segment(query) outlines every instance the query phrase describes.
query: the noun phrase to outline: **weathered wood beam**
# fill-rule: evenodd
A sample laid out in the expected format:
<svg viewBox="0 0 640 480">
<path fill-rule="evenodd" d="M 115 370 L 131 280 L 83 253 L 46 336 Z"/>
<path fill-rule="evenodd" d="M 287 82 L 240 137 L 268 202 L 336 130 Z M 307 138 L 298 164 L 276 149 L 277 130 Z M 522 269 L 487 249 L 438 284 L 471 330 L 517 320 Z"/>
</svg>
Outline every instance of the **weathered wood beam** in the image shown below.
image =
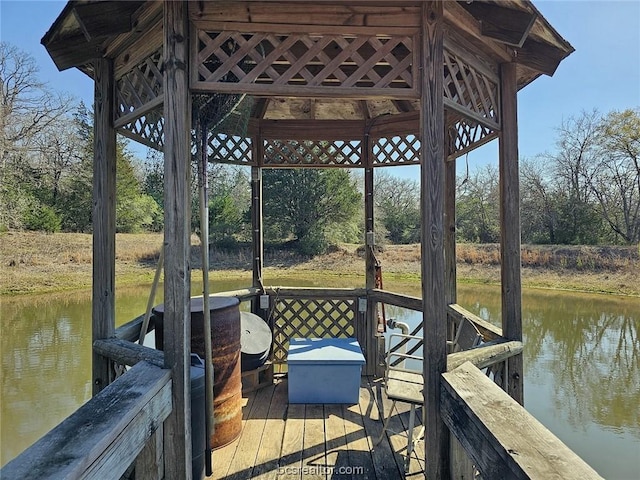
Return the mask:
<svg viewBox="0 0 640 480">
<path fill-rule="evenodd" d="M 498 5 L 481 2 L 461 2 L 460 4 L 480 22 L 482 35 L 486 36 L 505 44 L 514 46 L 521 47 L 528 35 L 537 17 L 537 13 L 514 9 Z"/>
<path fill-rule="evenodd" d="M 447 322 L 445 296 L 444 257 L 444 184 L 445 178 L 444 141 L 443 64 L 444 66 L 443 2 L 429 1 L 422 6 L 421 73 L 420 131 L 421 145 L 421 222 L 422 226 L 421 245 L 421 260 L 423 330 L 425 338 L 425 352 L 423 364 L 424 394 L 423 414 L 428 428 L 425 433 L 426 477 L 434 479 L 445 478 L 449 473 L 449 433 L 440 416 L 440 374 L 446 371 L 446 348 Z"/>
<path fill-rule="evenodd" d="M 169 372 L 142 361 L 106 388 L 30 447 L 0 470 L 0 478 L 13 479 L 37 478 L 42 479 L 82 478 L 108 480 L 119 480 L 158 427 L 163 422 L 171 410 L 171 380 Z"/>
<path fill-rule="evenodd" d="M 190 357 L 190 267 L 189 263 L 190 233 L 189 223 L 190 215 L 190 160 L 191 156 L 190 139 L 191 100 L 188 85 L 188 56 L 189 46 L 186 2 L 176 1 L 164 3 L 164 142 L 164 193 L 165 197 L 164 234 L 165 263 L 164 300 L 164 339 L 165 368 L 171 369 L 173 386 L 173 410 L 166 423 L 164 432 L 166 449 L 166 478 L 191 480 L 192 472 L 191 464 Z"/>
<path fill-rule="evenodd" d="M 374 301 L 407 309 L 420 312 L 422 309 L 422 299 L 420 298 L 391 292 L 383 290 L 374 289 L 369 292 L 370 298 Z"/>
<path fill-rule="evenodd" d="M 505 338 L 522 342 L 521 273 L 521 264 L 520 251 L 521 243 L 519 206 L 520 208 L 517 107 L 517 90 L 516 63 L 507 63 L 502 65 L 501 74 L 501 107 L 503 126 L 499 139 L 499 167 L 501 246 L 502 327 Z M 507 392 L 520 404 L 524 404 L 523 381 L 523 356 L 519 355 L 508 361 Z"/>
<path fill-rule="evenodd" d="M 259 167 L 251 167 L 251 214 L 252 236 L 253 262 L 252 260 L 252 286 L 260 290 L 264 290 L 263 275 L 264 253 L 263 218 L 262 174 L 262 169 Z M 262 143 L 261 138 L 255 138 L 253 144 L 253 150 L 254 158 L 262 154 Z M 252 309 L 253 313 L 258 314 L 260 309 L 258 299 L 254 298 L 252 305 Z"/>
<path fill-rule="evenodd" d="M 466 362 L 470 362 L 477 368 L 482 369 L 502 362 L 507 359 L 519 354 L 523 351 L 523 346 L 522 342 L 500 340 L 490 343 L 468 350 L 452 353 L 447 356 L 447 371 L 451 371 Z"/>
<path fill-rule="evenodd" d="M 316 98 L 374 99 L 386 99 L 390 98 L 405 99 L 413 99 L 419 97 L 417 88 L 386 88 L 323 86 L 295 85 L 282 85 L 251 83 L 234 83 L 193 81 L 192 90 L 199 93 L 229 93 L 240 94 L 244 93 L 257 96 L 267 96 L 271 95 L 289 97 Z"/>
<path fill-rule="evenodd" d="M 364 190 L 365 240 L 365 283 L 367 291 L 376 287 L 375 229 L 374 214 L 374 171 L 372 164 L 371 140 L 369 135 L 363 136 L 362 163 L 365 167 L 364 176 Z M 366 355 L 367 359 L 366 375 L 377 375 L 377 332 L 377 314 L 378 308 L 384 308 L 367 298 L 367 307 L 365 315 L 365 340 L 367 347 Z"/>
<path fill-rule="evenodd" d="M 108 59 L 96 59 L 94 63 L 95 77 L 94 136 L 93 205 L 92 223 L 93 227 L 93 263 L 92 304 L 92 340 L 108 338 L 113 336 L 115 328 L 115 249 L 116 183 L 116 135 L 113 126 L 113 112 L 115 89 L 113 62 Z M 110 360 L 103 357 L 94 351 L 92 356 L 93 394 L 96 395 L 112 381 L 114 375 Z"/>
<path fill-rule="evenodd" d="M 76 35 L 70 36 L 63 39 L 57 39 L 44 45 L 59 71 L 62 71 L 75 66 L 80 66 L 89 63 L 94 59 L 103 55 L 102 42 L 103 39 L 97 38 L 87 42 L 85 37 L 81 32 Z"/>
<path fill-rule="evenodd" d="M 131 31 L 132 27 L 132 14 L 145 2 L 135 1 L 103 1 L 95 3 L 78 4 L 73 7 L 73 13 L 87 41 L 98 37 L 110 35 L 115 35 Z"/>
<path fill-rule="evenodd" d="M 442 376 L 442 414 L 448 427 L 477 465 L 483 478 L 534 479 L 593 480 L 601 478 L 592 468 L 522 407 L 472 364 L 466 363 Z"/>
<path fill-rule="evenodd" d="M 94 351 L 105 357 L 110 359 L 122 365 L 132 366 L 142 361 L 144 361 L 161 368 L 164 366 L 164 355 L 162 351 L 154 349 L 132 342 L 116 338 L 108 338 L 110 339 L 97 340 L 93 342 Z"/>
<path fill-rule="evenodd" d="M 412 111 L 413 112 L 382 116 L 371 119 L 368 123 L 367 130 L 372 138 L 378 138 L 386 136 L 405 135 L 418 135 L 420 130 L 420 112 Z"/>
<path fill-rule="evenodd" d="M 568 53 L 544 43 L 528 38 L 520 49 L 516 47 L 513 62 L 517 63 L 550 76 L 553 76 L 560 63 L 568 54 Z"/>
<path fill-rule="evenodd" d="M 455 319 L 457 323 L 464 319 L 471 321 L 479 330 L 485 341 L 498 339 L 502 339 L 502 329 L 496 326 L 467 310 L 457 304 L 450 304 L 448 307 L 448 314 Z"/>
<path fill-rule="evenodd" d="M 192 21 L 196 23 L 217 22 L 263 24 L 303 25 L 308 29 L 315 25 L 370 27 L 374 28 L 420 26 L 420 9 L 415 2 L 399 2 L 395 1 L 393 6 L 379 4 L 375 5 L 339 5 L 334 2 L 330 5 L 322 5 L 322 2 L 269 2 L 265 3 L 251 2 L 189 2 L 190 9 L 189 14 Z"/>
<path fill-rule="evenodd" d="M 268 109 L 269 104 L 271 100 L 268 98 L 259 98 L 255 100 L 253 109 L 252 118 L 263 119 Z"/>
<path fill-rule="evenodd" d="M 366 289 L 362 288 L 327 288 L 305 287 L 285 287 L 271 286 L 264 288 L 267 294 L 284 298 L 319 299 L 339 299 L 366 296 Z"/>
<path fill-rule="evenodd" d="M 444 190 L 444 251 L 445 297 L 446 304 L 451 304 L 457 301 L 456 251 L 456 161 L 447 161 L 445 165 Z M 447 148 L 446 155 L 448 157 L 449 153 Z"/>
<path fill-rule="evenodd" d="M 361 140 L 365 129 L 365 122 L 362 120 L 260 120 L 260 134 L 262 139 L 295 140 Z"/>
</svg>

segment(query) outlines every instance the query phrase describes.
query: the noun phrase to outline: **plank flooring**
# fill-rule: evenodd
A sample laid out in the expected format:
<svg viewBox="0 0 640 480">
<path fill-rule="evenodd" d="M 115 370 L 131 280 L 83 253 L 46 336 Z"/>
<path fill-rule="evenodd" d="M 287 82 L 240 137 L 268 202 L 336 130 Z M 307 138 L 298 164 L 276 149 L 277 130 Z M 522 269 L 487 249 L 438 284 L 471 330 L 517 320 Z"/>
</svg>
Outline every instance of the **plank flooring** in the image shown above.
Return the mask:
<svg viewBox="0 0 640 480">
<path fill-rule="evenodd" d="M 405 477 L 404 465 L 407 446 L 408 406 L 398 404 L 382 441 L 374 449 L 374 443 L 382 431 L 384 418 L 391 406 L 391 401 L 387 399 L 381 382 L 362 376 L 358 405 L 331 404 L 288 404 L 287 377 L 277 377 L 273 385 L 248 394 L 244 400 L 242 433 L 238 439 L 225 447 L 215 450 L 212 457 L 214 473 L 211 479 L 310 480 L 327 480 L 424 478 L 424 441 L 416 441 L 409 472 Z M 416 436 L 420 429 L 421 409 L 416 414 L 417 428 L 413 431 Z"/>
</svg>

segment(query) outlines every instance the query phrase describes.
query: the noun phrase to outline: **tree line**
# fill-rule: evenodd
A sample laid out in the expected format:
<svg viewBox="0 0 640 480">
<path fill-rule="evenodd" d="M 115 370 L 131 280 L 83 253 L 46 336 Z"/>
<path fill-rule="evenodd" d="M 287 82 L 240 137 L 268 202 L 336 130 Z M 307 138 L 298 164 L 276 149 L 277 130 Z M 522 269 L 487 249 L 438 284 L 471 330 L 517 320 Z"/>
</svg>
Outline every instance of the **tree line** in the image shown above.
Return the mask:
<svg viewBox="0 0 640 480">
<path fill-rule="evenodd" d="M 93 141 L 92 114 L 86 106 L 56 92 L 38 80 L 38 67 L 30 56 L 9 44 L 0 43 L 0 219 L 0 229 L 87 232 L 91 230 Z M 520 162 L 522 237 L 523 243 L 580 244 L 630 244 L 640 242 L 640 108 L 602 114 L 588 111 L 566 121 L 558 128 L 555 150 Z M 320 253 L 339 242 L 360 243 L 364 237 L 363 174 L 344 169 L 263 169 L 263 212 L 266 243 L 289 244 L 305 254 Z M 151 151 L 144 160 L 134 157 L 125 139 L 117 138 L 117 158 L 116 227 L 118 232 L 161 231 L 163 216 L 163 168 L 161 154 Z M 213 242 L 224 248 L 251 241 L 250 169 L 212 164 L 208 166 L 210 234 Z M 457 178 L 456 228 L 459 241 L 488 243 L 499 242 L 499 177 L 496 165 L 479 168 Z M 420 197 L 418 180 L 392 176 L 387 169 L 375 169 L 374 194 L 377 242 L 415 243 L 420 241 Z M 197 177 L 194 163 L 192 179 L 192 231 L 199 231 Z"/>
</svg>

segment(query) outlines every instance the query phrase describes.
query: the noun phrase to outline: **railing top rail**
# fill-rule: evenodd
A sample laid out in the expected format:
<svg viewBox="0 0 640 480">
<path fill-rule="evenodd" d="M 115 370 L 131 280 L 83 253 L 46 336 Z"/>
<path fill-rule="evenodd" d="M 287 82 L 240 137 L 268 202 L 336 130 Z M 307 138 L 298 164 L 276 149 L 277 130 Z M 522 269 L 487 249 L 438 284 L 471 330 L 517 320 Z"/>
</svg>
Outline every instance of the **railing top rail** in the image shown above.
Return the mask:
<svg viewBox="0 0 640 480">
<path fill-rule="evenodd" d="M 490 340 L 501 339 L 503 338 L 502 329 L 481 318 L 457 304 L 448 304 L 448 313 L 457 320 L 467 319 L 476 325 L 476 326 L 486 341 Z"/>
<path fill-rule="evenodd" d="M 119 479 L 141 450 L 150 436 L 171 412 L 171 372 L 144 362 L 140 362 L 93 398 L 20 455 L 0 469 L 0 478 L 14 479 L 33 478 L 74 478 Z"/>
<path fill-rule="evenodd" d="M 326 297 L 328 299 L 363 297 L 367 295 L 367 290 L 364 288 L 333 288 L 311 287 L 270 286 L 265 288 L 265 292 L 270 295 L 283 297 L 304 298 L 314 298 L 314 299 Z"/>
<path fill-rule="evenodd" d="M 574 452 L 538 421 L 519 404 L 475 367 L 469 361 L 442 375 L 441 390 L 441 413 L 445 423 L 477 465 L 483 478 L 498 478 L 531 479 L 554 478 L 570 480 L 602 479 L 597 473 Z"/>
<path fill-rule="evenodd" d="M 482 369 L 499 363 L 510 357 L 520 354 L 523 350 L 523 346 L 522 342 L 514 341 L 498 341 L 487 343 L 471 349 L 453 353 L 447 355 L 447 371 L 451 371 L 466 362 L 469 362 L 478 368 Z"/>
</svg>

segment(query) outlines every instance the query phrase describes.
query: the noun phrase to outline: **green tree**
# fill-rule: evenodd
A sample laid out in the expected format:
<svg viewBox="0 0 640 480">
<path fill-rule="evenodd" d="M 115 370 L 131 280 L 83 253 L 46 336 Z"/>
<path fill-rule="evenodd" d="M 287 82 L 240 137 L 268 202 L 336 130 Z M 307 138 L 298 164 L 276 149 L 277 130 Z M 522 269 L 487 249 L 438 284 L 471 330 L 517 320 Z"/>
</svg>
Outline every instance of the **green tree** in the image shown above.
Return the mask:
<svg viewBox="0 0 640 480">
<path fill-rule="evenodd" d="M 499 175 L 495 166 L 490 165 L 476 171 L 459 182 L 456 206 L 456 227 L 458 239 L 469 242 L 492 243 L 498 242 L 500 237 L 499 216 Z"/>
<path fill-rule="evenodd" d="M 46 204 L 45 188 L 50 186 L 44 167 L 47 159 L 42 154 L 41 148 L 45 138 L 51 138 L 51 134 L 61 125 L 60 120 L 66 118 L 66 114 L 72 102 L 70 97 L 53 92 L 45 83 L 40 81 L 37 63 L 29 54 L 5 42 L 0 42 L 0 228 L 23 228 L 25 217 L 34 205 Z"/>
<path fill-rule="evenodd" d="M 600 160 L 597 164 L 594 175 L 588 179 L 592 192 L 597 200 L 599 212 L 615 237 L 629 244 L 640 242 L 640 107 L 619 112 L 613 111 L 601 119 L 597 141 L 600 152 Z"/>
<path fill-rule="evenodd" d="M 293 236 L 303 254 L 323 253 L 328 247 L 330 243 L 336 241 L 336 230 L 341 231 L 340 225 L 357 223 L 357 214 L 361 207 L 361 195 L 358 191 L 355 182 L 347 170 L 339 169 L 291 169 L 265 170 L 263 174 L 263 212 L 267 226 L 266 230 L 273 238 L 285 239 Z M 328 237 L 333 230 L 333 238 Z"/>
<path fill-rule="evenodd" d="M 417 181 L 412 179 L 404 179 L 376 171 L 374 189 L 375 205 L 380 217 L 380 221 L 387 232 L 387 237 L 391 243 L 404 244 L 416 243 L 420 241 L 420 226 L 421 222 L 420 203 L 420 189 Z"/>
</svg>

